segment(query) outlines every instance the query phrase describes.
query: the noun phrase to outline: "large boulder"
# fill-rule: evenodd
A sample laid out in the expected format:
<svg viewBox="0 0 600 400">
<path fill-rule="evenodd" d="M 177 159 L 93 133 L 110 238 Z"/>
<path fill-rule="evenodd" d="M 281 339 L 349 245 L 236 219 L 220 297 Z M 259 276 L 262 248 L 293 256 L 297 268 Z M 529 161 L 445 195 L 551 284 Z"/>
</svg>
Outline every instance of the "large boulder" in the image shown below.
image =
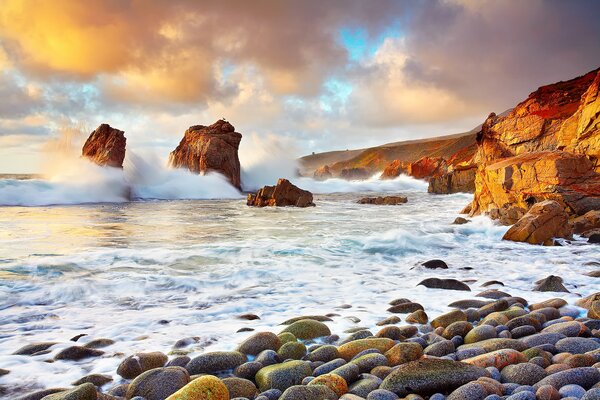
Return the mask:
<svg viewBox="0 0 600 400">
<path fill-rule="evenodd" d="M 261 189 L 255 194 L 249 194 L 247 200 L 248 206 L 264 207 L 267 206 L 288 206 L 303 207 L 316 206 L 313 202 L 313 196 L 311 192 L 301 189 L 294 185 L 288 179 L 279 179 L 276 186 L 266 186 Z"/>
<path fill-rule="evenodd" d="M 600 229 L 600 210 L 592 210 L 572 220 L 573 232 L 577 234 L 582 234 L 596 229 Z"/>
<path fill-rule="evenodd" d="M 240 163 L 238 155 L 238 150 L 242 137 L 240 133 L 235 132 L 235 128 L 228 122 L 224 120 L 220 120 L 209 126 L 197 125 L 187 129 L 182 140 L 174 151 L 170 153 L 169 164 L 175 168 L 186 168 L 195 173 L 217 172 L 225 176 L 235 188 L 241 189 L 240 170 Z"/>
<path fill-rule="evenodd" d="M 503 237 L 504 240 L 520 242 L 526 242 L 532 244 L 538 244 L 553 245 L 553 238 L 571 238 L 572 234 L 571 228 L 568 221 L 568 215 L 557 201 L 547 200 L 533 205 L 528 213 L 507 231 Z"/>
<path fill-rule="evenodd" d="M 502 210 L 512 206 L 527 209 L 533 202 L 549 199 L 556 200 L 570 215 L 581 215 L 591 210 L 600 209 L 600 95 L 600 69 L 577 78 L 541 87 L 505 115 L 498 116 L 493 113 L 487 118 L 477 136 L 478 149 L 473 161 L 479 165 L 475 182 L 475 194 L 471 215 L 489 213 L 494 218 L 501 218 L 502 212 L 494 213 L 490 210 Z"/>
<path fill-rule="evenodd" d="M 126 148 L 126 139 L 123 131 L 111 127 L 107 124 L 101 124 L 97 129 L 92 132 L 86 141 L 82 149 L 82 156 L 101 166 L 107 166 L 119 168 L 123 168 L 123 164 Z"/>
</svg>

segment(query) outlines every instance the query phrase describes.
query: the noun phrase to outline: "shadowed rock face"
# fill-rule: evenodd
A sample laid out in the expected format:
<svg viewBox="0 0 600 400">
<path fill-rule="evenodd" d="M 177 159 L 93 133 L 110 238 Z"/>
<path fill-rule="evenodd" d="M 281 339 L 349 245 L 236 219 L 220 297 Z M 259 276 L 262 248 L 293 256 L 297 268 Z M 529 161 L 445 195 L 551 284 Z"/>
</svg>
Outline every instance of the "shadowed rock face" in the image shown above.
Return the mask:
<svg viewBox="0 0 600 400">
<path fill-rule="evenodd" d="M 486 120 L 477 136 L 478 149 L 473 161 L 479 164 L 475 181 L 475 194 L 471 214 L 489 213 L 492 217 L 503 218 L 503 211 L 515 207 L 527 210 L 536 202 L 548 199 L 555 200 L 571 215 L 581 215 L 591 210 L 600 209 L 600 69 L 577 78 L 541 87 L 506 115 L 500 117 L 492 113 Z"/>
<path fill-rule="evenodd" d="M 98 165 L 103 166 L 107 166 L 119 168 L 123 168 L 123 164 L 126 148 L 126 139 L 123 131 L 118 130 L 111 127 L 107 124 L 101 124 L 96 130 L 92 132 L 86 141 L 82 149 L 82 156 L 87 158 Z"/>
<path fill-rule="evenodd" d="M 186 130 L 183 138 L 178 146 L 170 155 L 169 164 L 175 168 L 186 168 L 195 173 L 217 172 L 224 175 L 236 188 L 241 189 L 240 170 L 240 164 L 238 154 L 239 145 L 243 136 L 236 132 L 233 126 L 225 120 L 220 120 L 209 126 L 200 125 L 192 126 Z"/>
</svg>

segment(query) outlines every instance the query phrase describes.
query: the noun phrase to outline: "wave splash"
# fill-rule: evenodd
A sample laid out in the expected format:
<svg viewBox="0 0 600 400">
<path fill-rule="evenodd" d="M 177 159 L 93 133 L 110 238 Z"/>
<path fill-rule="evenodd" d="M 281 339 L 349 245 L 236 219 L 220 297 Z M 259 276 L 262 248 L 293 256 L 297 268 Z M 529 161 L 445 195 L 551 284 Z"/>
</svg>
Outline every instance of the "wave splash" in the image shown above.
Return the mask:
<svg viewBox="0 0 600 400">
<path fill-rule="evenodd" d="M 225 177 L 217 173 L 198 175 L 184 169 L 174 169 L 166 167 L 166 162 L 155 154 L 127 151 L 123 169 L 99 166 L 80 156 L 78 139 L 71 133 L 62 138 L 48 144 L 46 148 L 43 178 L 26 180 L 12 179 L 0 179 L 0 206 L 30 206 L 63 205 L 94 203 L 117 203 L 135 200 L 160 200 L 241 199 L 244 195 L 230 184 Z M 426 191 L 428 183 L 406 176 L 401 176 L 393 180 L 378 180 L 378 174 L 365 181 L 348 181 L 341 179 L 331 179 L 324 181 L 317 181 L 311 178 L 296 177 L 298 168 L 288 145 L 273 137 L 262 139 L 254 136 L 241 154 L 245 162 L 242 166 L 242 183 L 245 191 L 255 191 L 262 186 L 274 184 L 278 178 L 287 178 L 300 187 L 315 193 L 386 192 Z"/>
</svg>

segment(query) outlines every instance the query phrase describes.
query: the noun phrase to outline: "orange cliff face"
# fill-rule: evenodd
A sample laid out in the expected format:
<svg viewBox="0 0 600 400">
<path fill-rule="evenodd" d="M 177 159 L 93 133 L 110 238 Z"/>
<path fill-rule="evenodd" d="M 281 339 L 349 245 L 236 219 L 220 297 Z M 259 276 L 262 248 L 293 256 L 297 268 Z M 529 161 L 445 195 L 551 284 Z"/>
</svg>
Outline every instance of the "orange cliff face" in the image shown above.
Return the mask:
<svg viewBox="0 0 600 400">
<path fill-rule="evenodd" d="M 209 126 L 198 125 L 190 127 L 186 131 L 182 140 L 175 150 L 170 153 L 169 165 L 176 168 L 186 168 L 197 174 L 214 171 L 223 174 L 235 188 L 241 189 L 240 166 L 238 151 L 242 137 L 240 133 L 235 132 L 235 128 L 228 122 L 224 120 L 220 120 Z"/>
<path fill-rule="evenodd" d="M 123 164 L 126 148 L 126 139 L 123 131 L 118 130 L 111 127 L 107 124 L 101 124 L 97 129 L 92 132 L 86 141 L 82 149 L 82 156 L 101 166 L 108 166 L 118 168 L 123 168 Z"/>
<path fill-rule="evenodd" d="M 522 215 L 535 203 L 548 199 L 555 200 L 571 215 L 580 215 L 594 209 L 600 209 L 600 104 L 600 69 L 577 78 L 541 87 L 505 116 L 499 117 L 492 113 L 486 120 L 477 135 L 478 148 L 474 160 L 478 165 L 475 182 L 475 193 L 471 215 L 486 213 L 507 223 L 514 223 L 514 215 Z"/>
</svg>

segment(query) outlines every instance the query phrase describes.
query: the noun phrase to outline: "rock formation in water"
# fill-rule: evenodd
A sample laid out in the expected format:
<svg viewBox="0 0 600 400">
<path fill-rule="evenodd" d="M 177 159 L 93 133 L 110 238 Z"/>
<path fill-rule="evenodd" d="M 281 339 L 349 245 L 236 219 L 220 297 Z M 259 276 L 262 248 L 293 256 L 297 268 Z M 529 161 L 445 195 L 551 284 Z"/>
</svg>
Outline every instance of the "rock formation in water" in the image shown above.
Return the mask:
<svg viewBox="0 0 600 400">
<path fill-rule="evenodd" d="M 571 238 L 572 229 L 568 220 L 568 215 L 561 204 L 552 200 L 545 200 L 532 206 L 531 209 L 508 230 L 503 237 L 504 240 L 508 240 L 533 244 L 553 245 L 553 238 Z"/>
<path fill-rule="evenodd" d="M 359 204 L 382 205 L 397 205 L 407 203 L 408 199 L 404 196 L 381 196 L 377 197 L 369 197 L 361 198 L 358 202 Z"/>
<path fill-rule="evenodd" d="M 577 78 L 541 87 L 506 115 L 498 116 L 492 113 L 486 120 L 477 135 L 478 149 L 474 159 L 478 166 L 475 182 L 475 195 L 471 211 L 472 215 L 485 213 L 502 220 L 508 210 L 521 209 L 527 211 L 534 203 L 549 199 L 554 200 L 570 215 L 581 215 L 591 210 L 600 209 L 600 113 L 600 69 Z"/>
<path fill-rule="evenodd" d="M 286 179 L 279 179 L 276 186 L 266 186 L 259 190 L 258 190 L 256 194 L 249 194 L 247 200 L 247 205 L 250 206 L 262 207 L 269 206 L 286 206 L 305 207 L 316 206 L 313 202 L 313 196 L 311 192 L 299 188 Z"/>
<path fill-rule="evenodd" d="M 385 167 L 379 179 L 393 179 L 403 174 L 409 175 L 410 163 L 399 160 L 393 160 L 389 165 Z"/>
<path fill-rule="evenodd" d="M 339 178 L 349 180 L 363 180 L 367 179 L 371 177 L 372 173 L 369 169 L 365 168 L 348 168 L 340 170 Z"/>
<path fill-rule="evenodd" d="M 182 140 L 174 151 L 170 155 L 169 165 L 176 168 L 186 168 L 195 173 L 217 172 L 225 176 L 235 188 L 241 189 L 240 166 L 238 151 L 242 135 L 236 132 L 233 126 L 225 120 L 220 120 L 209 126 L 196 125 L 187 129 Z"/>
<path fill-rule="evenodd" d="M 451 168 L 449 168 L 447 172 L 440 175 L 431 177 L 429 183 L 428 192 L 431 193 L 442 194 L 461 193 L 473 193 L 475 189 L 475 179 L 477 168 L 477 166 L 472 164 L 465 165 L 461 165 Z"/>
<path fill-rule="evenodd" d="M 123 168 L 123 164 L 126 148 L 126 139 L 123 131 L 118 130 L 111 127 L 107 124 L 101 124 L 97 129 L 92 132 L 86 141 L 82 149 L 82 156 L 87 158 L 98 165 L 103 166 L 107 166 L 119 168 Z"/>
<path fill-rule="evenodd" d="M 325 165 L 321 167 L 314 171 L 313 178 L 317 180 L 326 180 L 332 178 L 333 176 L 330 169 L 328 165 Z"/>
</svg>

